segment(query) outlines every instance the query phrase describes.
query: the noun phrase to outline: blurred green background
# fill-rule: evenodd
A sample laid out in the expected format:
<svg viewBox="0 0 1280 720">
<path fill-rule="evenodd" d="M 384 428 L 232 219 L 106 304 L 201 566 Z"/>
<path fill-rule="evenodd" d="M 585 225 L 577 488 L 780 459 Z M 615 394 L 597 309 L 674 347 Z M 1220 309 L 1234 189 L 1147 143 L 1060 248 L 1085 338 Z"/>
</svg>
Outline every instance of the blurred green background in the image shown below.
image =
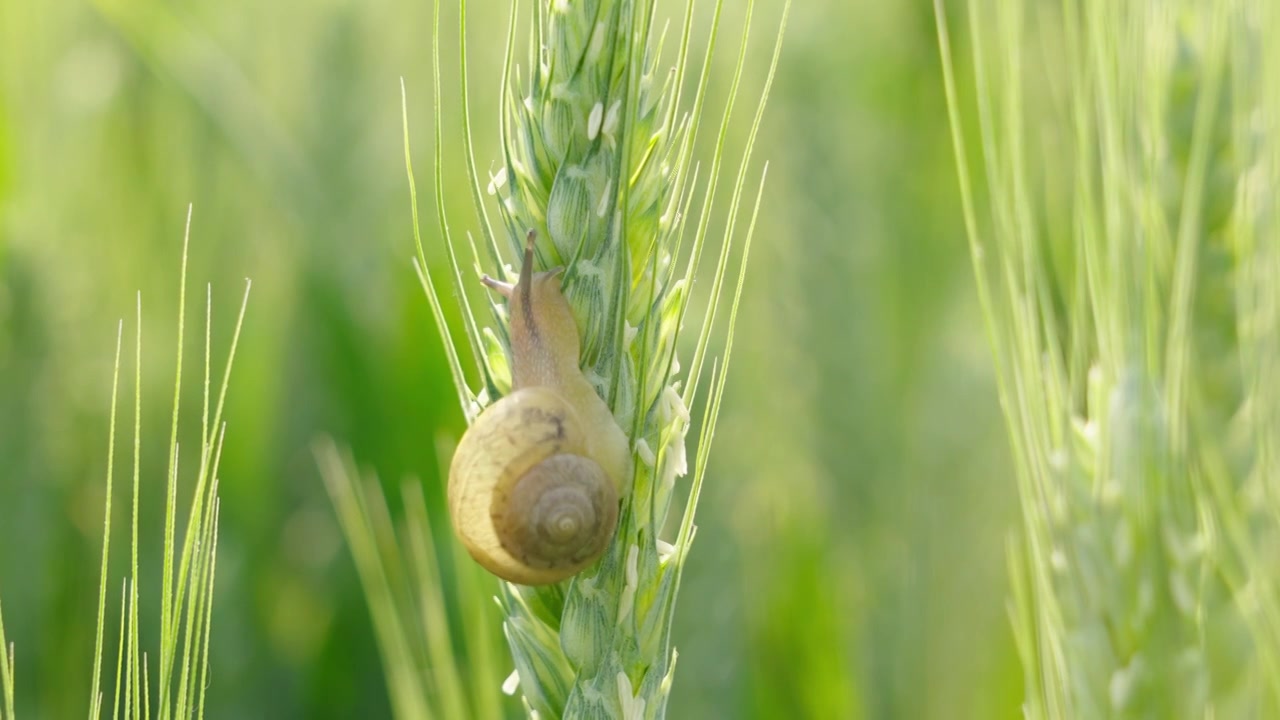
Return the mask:
<svg viewBox="0 0 1280 720">
<path fill-rule="evenodd" d="M 319 433 L 331 434 L 387 482 L 418 474 L 439 497 L 435 432 L 459 434 L 463 425 L 427 304 L 411 268 L 412 238 L 401 142 L 399 77 L 406 81 L 419 188 L 428 199 L 431 150 L 430 2 L 402 0 L 0 2 L 0 586 L 10 638 L 17 645 L 19 713 L 30 718 L 80 717 L 86 711 L 93 644 L 112 356 L 119 317 L 131 338 L 136 289 L 144 302 L 143 464 L 143 593 L 155 593 L 182 229 L 188 203 L 193 203 L 186 409 L 198 412 L 199 328 L 205 283 L 213 283 L 215 348 L 225 348 L 245 276 L 255 284 L 229 399 L 209 713 L 210 718 L 385 717 L 389 706 L 361 590 L 309 448 Z M 932 19 L 928 0 L 817 0 L 797 3 L 756 156 L 771 163 L 732 374 L 675 631 L 680 660 L 670 711 L 673 718 L 1018 718 L 1022 684 L 1006 618 L 1005 540 L 1016 520 L 1016 501 L 960 219 Z M 473 0 L 469 38 L 478 162 L 482 170 L 497 156 L 495 102 L 508 3 Z M 457 146 L 456 60 L 447 59 L 445 131 L 454 222 L 473 228 Z M 758 91 L 782 3 L 760 0 L 745 92 Z M 730 1 L 712 103 L 726 91 L 743 10 Z M 429 202 L 422 204 L 430 260 L 443 258 Z M 444 55 L 456 54 L 456 10 L 448 4 Z M 740 148 L 750 121 L 744 110 L 731 143 Z M 198 421 L 181 436 L 192 447 Z M 661 8 L 677 24 L 675 2 Z"/>
</svg>

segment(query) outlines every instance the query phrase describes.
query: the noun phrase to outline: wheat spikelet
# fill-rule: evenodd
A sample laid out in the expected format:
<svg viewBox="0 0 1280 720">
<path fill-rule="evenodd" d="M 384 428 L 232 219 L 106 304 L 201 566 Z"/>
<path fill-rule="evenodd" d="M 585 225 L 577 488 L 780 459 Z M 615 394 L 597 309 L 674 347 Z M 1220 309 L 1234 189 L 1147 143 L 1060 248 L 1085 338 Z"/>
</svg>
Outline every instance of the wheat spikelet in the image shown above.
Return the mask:
<svg viewBox="0 0 1280 720">
<path fill-rule="evenodd" d="M 1275 54 L 1263 40 L 1275 13 L 1243 0 L 1202 3 L 1072 1 L 1053 7 L 1015 2 L 973 2 L 969 16 L 988 213 L 982 212 L 971 184 L 942 2 L 936 4 L 972 254 L 1015 456 L 1024 524 L 1012 548 L 1013 614 L 1026 676 L 1028 717 L 1186 718 L 1271 716 L 1280 697 L 1274 558 L 1278 517 L 1260 478 L 1275 478 L 1275 346 L 1276 228 L 1268 194 L 1276 188 L 1275 140 Z"/>
<path fill-rule="evenodd" d="M 616 537 L 597 564 L 563 584 L 539 589 L 503 584 L 499 599 L 516 670 L 515 680 L 528 712 L 540 718 L 663 718 L 675 664 L 670 625 L 684 562 L 694 535 L 693 519 L 725 380 L 724 364 L 712 367 L 709 391 L 702 381 L 722 301 L 728 308 L 722 363 L 727 362 L 755 216 L 737 227 L 755 135 L 778 57 L 781 30 L 738 173 L 732 179 L 726 239 L 710 273 L 701 266 L 725 150 L 726 132 L 741 78 L 754 4 L 749 1 L 733 82 L 699 207 L 691 151 L 705 99 L 711 59 L 719 32 L 722 3 L 717 3 L 701 73 L 689 74 L 693 5 L 688 6 L 673 67 L 663 65 L 663 34 L 655 28 L 655 2 L 618 0 L 535 3 L 525 65 L 513 60 L 518 7 L 513 9 L 503 84 L 501 168 L 483 182 L 476 173 L 469 128 L 465 142 L 481 233 L 469 249 L 477 264 L 515 280 L 504 259 L 518 257 L 527 232 L 535 231 L 535 270 L 563 267 L 562 283 L 581 336 L 581 369 L 629 437 L 635 476 L 622 505 Z M 464 300 L 465 335 L 481 374 L 481 390 L 473 393 L 465 382 L 460 351 L 447 348 L 462 404 L 471 418 L 510 390 L 506 319 L 503 304 L 490 297 L 487 307 L 496 322 L 483 331 L 465 296 L 470 289 L 442 211 L 441 229 L 449 246 L 452 275 Z M 689 290 L 694 280 L 710 281 L 709 304 L 702 309 L 693 358 L 684 372 L 676 356 L 677 339 L 690 311 Z M 666 541 L 660 538 L 679 477 L 692 473 L 692 485 L 677 534 Z M 451 338 L 419 240 L 421 277 L 444 337 Z M 695 400 L 706 405 L 694 458 L 685 449 Z M 744 247 L 735 283 L 730 272 L 730 245 L 741 233 Z M 464 119 L 467 115 L 464 1 L 462 9 Z M 436 200 L 443 209 L 443 182 L 437 153 Z M 483 185 L 496 202 L 497 223 L 491 221 Z M 692 109 L 681 103 L 686 85 L 692 85 Z"/>
</svg>

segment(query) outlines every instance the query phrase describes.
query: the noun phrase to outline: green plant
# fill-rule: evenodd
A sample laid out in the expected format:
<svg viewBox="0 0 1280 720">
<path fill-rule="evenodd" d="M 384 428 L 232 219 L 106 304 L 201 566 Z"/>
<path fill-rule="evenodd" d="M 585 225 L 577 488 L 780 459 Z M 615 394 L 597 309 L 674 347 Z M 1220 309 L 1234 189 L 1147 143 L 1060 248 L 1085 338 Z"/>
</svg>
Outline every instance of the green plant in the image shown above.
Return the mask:
<svg viewBox="0 0 1280 720">
<path fill-rule="evenodd" d="M 11 719 L 16 718 L 13 681 L 14 663 L 14 647 L 8 643 L 5 636 L 2 605 L 0 605 L 0 720 L 6 717 Z"/>
<path fill-rule="evenodd" d="M 248 281 L 215 404 L 211 404 L 212 287 L 207 293 L 202 413 L 195 482 L 184 533 L 178 536 L 179 438 L 186 298 L 187 253 L 190 225 L 189 211 L 180 278 L 174 398 L 165 485 L 166 497 L 160 599 L 161 615 L 156 631 L 159 641 L 159 655 L 153 656 L 156 678 L 143 643 L 139 606 L 139 538 L 138 521 L 142 482 L 141 452 L 142 358 L 142 300 L 139 292 L 136 311 L 131 522 L 129 570 L 123 579 L 114 670 L 109 709 L 112 718 L 202 718 L 209 677 L 208 649 L 212 618 L 212 601 L 216 563 L 218 512 L 218 470 L 226 425 L 222 419 L 230 374 L 248 300 Z M 112 384 L 97 624 L 88 716 L 102 718 L 105 690 L 102 685 L 104 664 L 109 662 L 105 647 L 113 514 L 117 411 L 124 323 L 119 325 Z M 0 718 L 15 719 L 13 679 L 14 649 L 0 652 Z M 6 647 L 2 619 L 0 619 L 0 648 Z"/>
<path fill-rule="evenodd" d="M 1025 673 L 1029 718 L 1136 718 L 1271 717 L 1280 711 L 1280 579 L 1274 556 L 1280 538 L 1276 409 L 1279 405 L 1280 237 L 1275 194 L 1280 182 L 1280 54 L 1268 40 L 1278 28 L 1274 3 L 1075 0 L 1052 4 L 979 0 L 968 5 L 982 185 L 973 185 L 959 84 L 941 0 L 935 2 L 966 226 L 1017 471 L 1024 527 L 1010 548 L 1014 622 Z"/>
<path fill-rule="evenodd" d="M 654 32 L 655 2 L 604 1 L 588 3 L 538 2 L 531 13 L 527 77 L 516 66 L 515 41 L 519 7 L 513 5 L 502 85 L 502 164 L 487 186 L 498 199 L 496 224 L 486 209 L 470 129 L 466 58 L 466 2 L 461 3 L 462 110 L 470 192 L 480 220 L 479 242 L 469 233 L 466 247 L 474 264 L 511 279 L 503 257 L 519 257 L 527 231 L 535 232 L 534 269 L 562 268 L 561 282 L 581 338 L 581 369 L 628 437 L 634 470 L 622 501 L 617 533 L 598 563 L 565 582 L 537 589 L 504 583 L 498 592 L 525 710 L 538 717 L 663 717 L 676 663 L 669 632 L 682 570 L 694 536 L 694 518 L 724 387 L 755 214 L 747 222 L 736 283 L 731 279 L 730 260 L 754 142 L 780 50 L 781 30 L 741 164 L 732 182 L 724 241 L 710 275 L 701 270 L 755 3 L 749 3 L 734 75 L 694 228 L 688 228 L 697 188 L 692 149 L 703 113 L 724 3 L 718 1 L 689 114 L 680 115 L 694 20 L 694 3 L 688 3 L 673 69 L 663 73 L 663 37 Z M 460 401 L 470 421 L 511 389 L 507 308 L 493 296 L 483 303 L 495 323 L 484 331 L 469 296 L 479 288 L 478 275 L 468 281 L 445 211 L 441 126 L 436 123 L 435 197 L 453 281 L 462 303 L 465 344 L 474 359 L 481 390 L 473 393 L 427 264 L 418 226 L 411 168 L 418 270 L 443 337 Z M 690 310 L 694 281 L 710 279 L 692 360 L 684 375 L 675 356 L 679 335 Z M 692 469 L 692 484 L 672 542 L 661 539 L 678 478 Z M 695 399 L 706 406 L 692 464 L 684 447 Z M 710 371 L 710 389 L 699 395 L 719 320 L 723 321 L 723 357 Z M 440 108 L 439 7 L 435 24 L 436 107 Z"/>
<path fill-rule="evenodd" d="M 364 478 L 331 440 L 321 439 L 314 448 L 323 477 L 351 549 L 370 608 L 394 714 L 401 718 L 471 718 L 489 720 L 502 717 L 498 695 L 493 691 L 500 683 L 496 638 L 480 588 L 482 573 L 459 552 L 442 552 L 435 542 L 421 483 L 412 479 L 401 484 L 404 519 L 396 523 L 375 477 Z M 449 616 L 455 613 L 461 618 L 460 633 L 453 634 Z M 452 577 L 446 572 L 445 564 L 453 566 Z"/>
</svg>

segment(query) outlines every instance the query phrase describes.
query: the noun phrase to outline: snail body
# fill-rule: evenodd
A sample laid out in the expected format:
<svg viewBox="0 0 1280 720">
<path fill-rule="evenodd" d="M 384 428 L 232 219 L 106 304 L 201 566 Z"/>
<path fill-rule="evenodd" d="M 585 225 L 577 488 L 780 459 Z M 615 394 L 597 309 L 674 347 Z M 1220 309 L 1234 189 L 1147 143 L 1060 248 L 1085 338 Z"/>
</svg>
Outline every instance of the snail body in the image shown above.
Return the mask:
<svg viewBox="0 0 1280 720">
<path fill-rule="evenodd" d="M 448 490 L 449 509 L 456 534 L 476 562 L 503 579 L 520 584 L 541 585 L 562 581 L 593 563 L 609 545 L 617 522 L 618 500 L 629 482 L 631 467 L 627 438 L 579 367 L 580 346 L 577 326 L 561 290 L 558 272 L 532 272 L 532 233 L 518 282 L 513 286 L 485 278 L 485 283 L 509 299 L 512 392 L 485 410 L 465 433 L 451 463 Z"/>
</svg>

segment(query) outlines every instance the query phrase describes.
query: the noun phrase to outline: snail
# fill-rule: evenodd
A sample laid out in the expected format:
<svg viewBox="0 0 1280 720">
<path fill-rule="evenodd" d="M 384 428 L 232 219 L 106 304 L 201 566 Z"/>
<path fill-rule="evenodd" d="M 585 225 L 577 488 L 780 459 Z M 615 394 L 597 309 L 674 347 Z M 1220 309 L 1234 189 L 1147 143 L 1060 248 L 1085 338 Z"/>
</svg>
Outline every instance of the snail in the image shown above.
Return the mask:
<svg viewBox="0 0 1280 720">
<path fill-rule="evenodd" d="M 533 231 L 529 233 L 518 282 L 514 286 L 485 276 L 482 282 L 508 299 L 512 392 L 482 412 L 463 436 L 451 464 L 448 485 L 449 508 L 455 532 L 471 556 L 493 574 L 517 584 L 542 585 L 562 581 L 592 564 L 609 546 L 617 521 L 619 498 L 629 484 L 631 467 L 628 439 L 579 367 L 579 331 L 560 286 L 560 270 L 533 273 Z"/>
</svg>

